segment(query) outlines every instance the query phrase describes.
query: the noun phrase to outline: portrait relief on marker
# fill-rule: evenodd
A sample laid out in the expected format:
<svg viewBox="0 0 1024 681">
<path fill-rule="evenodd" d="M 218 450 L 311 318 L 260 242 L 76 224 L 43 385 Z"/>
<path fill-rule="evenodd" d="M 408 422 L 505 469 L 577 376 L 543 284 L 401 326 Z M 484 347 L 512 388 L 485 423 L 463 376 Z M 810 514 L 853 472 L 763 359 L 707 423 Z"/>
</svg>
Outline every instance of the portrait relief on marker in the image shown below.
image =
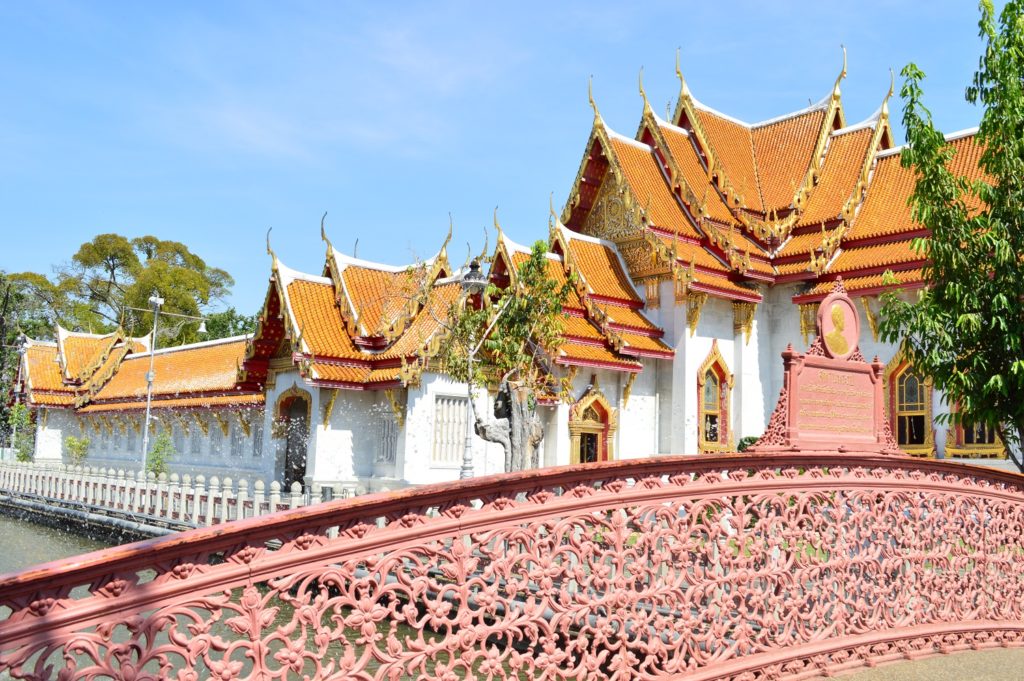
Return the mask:
<svg viewBox="0 0 1024 681">
<path fill-rule="evenodd" d="M 823 300 L 819 308 L 817 316 L 818 328 L 823 340 L 828 356 L 840 360 L 849 358 L 857 349 L 860 330 L 860 324 L 858 315 L 852 300 L 843 293 L 834 292 Z"/>
</svg>

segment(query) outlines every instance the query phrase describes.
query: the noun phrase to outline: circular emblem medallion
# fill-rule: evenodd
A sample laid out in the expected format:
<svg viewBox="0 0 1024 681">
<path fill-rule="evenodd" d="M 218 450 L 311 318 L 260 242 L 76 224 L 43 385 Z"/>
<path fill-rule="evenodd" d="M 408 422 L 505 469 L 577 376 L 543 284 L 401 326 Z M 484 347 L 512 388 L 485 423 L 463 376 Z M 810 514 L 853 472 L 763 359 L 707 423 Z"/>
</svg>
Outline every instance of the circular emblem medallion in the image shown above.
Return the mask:
<svg viewBox="0 0 1024 681">
<path fill-rule="evenodd" d="M 828 356 L 837 359 L 846 359 L 857 350 L 860 330 L 859 317 L 855 306 L 851 299 L 844 293 L 833 293 L 826 297 L 819 307 L 817 318 L 818 332 L 823 340 Z"/>
</svg>

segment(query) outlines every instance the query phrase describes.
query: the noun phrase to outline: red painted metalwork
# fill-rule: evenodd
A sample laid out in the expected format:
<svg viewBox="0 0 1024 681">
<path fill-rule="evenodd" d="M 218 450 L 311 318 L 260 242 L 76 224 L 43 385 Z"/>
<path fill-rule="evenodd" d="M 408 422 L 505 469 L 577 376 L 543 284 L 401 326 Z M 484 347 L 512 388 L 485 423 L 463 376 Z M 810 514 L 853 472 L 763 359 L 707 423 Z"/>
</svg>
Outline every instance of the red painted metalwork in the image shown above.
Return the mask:
<svg viewBox="0 0 1024 681">
<path fill-rule="evenodd" d="M 803 453 L 771 456 L 665 457 L 508 474 L 333 502 L 97 552 L 0 577 L 0 671 L 15 678 L 224 679 L 344 678 L 801 679 L 887 661 L 975 648 L 1024 645 L 1024 477 L 998 471 L 896 456 Z"/>
</svg>

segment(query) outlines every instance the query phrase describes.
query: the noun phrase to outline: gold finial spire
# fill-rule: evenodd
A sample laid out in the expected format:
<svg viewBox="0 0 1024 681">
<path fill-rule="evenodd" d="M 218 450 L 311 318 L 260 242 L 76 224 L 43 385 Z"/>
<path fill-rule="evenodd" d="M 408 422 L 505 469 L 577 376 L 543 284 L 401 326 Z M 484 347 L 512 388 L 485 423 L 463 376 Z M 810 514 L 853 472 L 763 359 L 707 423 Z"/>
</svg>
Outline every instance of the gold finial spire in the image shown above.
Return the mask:
<svg viewBox="0 0 1024 681">
<path fill-rule="evenodd" d="M 833 96 L 838 96 L 840 93 L 840 82 L 847 76 L 847 51 L 844 45 L 840 45 L 842 51 L 843 57 L 842 69 L 836 79 L 833 91 Z"/>
<path fill-rule="evenodd" d="M 560 216 L 555 210 L 553 199 L 554 192 L 552 191 L 549 196 L 549 211 L 551 216 L 555 222 L 560 222 Z"/>
<path fill-rule="evenodd" d="M 887 118 L 889 113 L 888 108 L 888 102 L 894 92 L 895 77 L 893 69 L 890 66 L 890 86 L 886 95 L 882 103 L 880 111 L 882 116 Z"/>
<path fill-rule="evenodd" d="M 452 238 L 453 232 L 453 227 L 454 223 L 452 214 L 449 211 L 449 229 L 446 237 L 442 245 L 441 252 L 445 252 L 447 246 L 450 242 Z"/>
<path fill-rule="evenodd" d="M 602 118 L 594 98 L 592 86 L 593 76 L 591 75 L 588 79 L 588 96 L 590 105 L 594 111 L 595 119 L 599 120 Z"/>
<path fill-rule="evenodd" d="M 639 71 L 638 80 L 639 92 L 643 100 L 645 113 L 649 108 L 650 110 L 650 105 L 644 88 L 643 81 L 643 66 L 641 66 Z"/>
<path fill-rule="evenodd" d="M 689 97 L 690 95 L 689 89 L 681 70 L 680 63 L 680 48 L 677 47 L 676 54 L 676 75 L 680 82 L 680 97 Z"/>
<path fill-rule="evenodd" d="M 321 239 L 327 244 L 328 251 L 329 257 L 333 252 L 333 246 L 326 234 L 325 223 L 327 212 L 326 210 L 322 216 L 320 226 Z"/>
<path fill-rule="evenodd" d="M 271 246 L 270 238 L 270 234 L 272 230 L 272 226 L 267 230 L 266 237 L 266 250 L 268 255 L 270 255 L 276 262 L 277 257 L 273 250 Z"/>
<path fill-rule="evenodd" d="M 501 226 L 498 219 L 498 206 L 495 206 L 493 217 L 493 222 L 494 226 L 498 233 L 499 239 L 502 237 L 503 233 Z"/>
</svg>

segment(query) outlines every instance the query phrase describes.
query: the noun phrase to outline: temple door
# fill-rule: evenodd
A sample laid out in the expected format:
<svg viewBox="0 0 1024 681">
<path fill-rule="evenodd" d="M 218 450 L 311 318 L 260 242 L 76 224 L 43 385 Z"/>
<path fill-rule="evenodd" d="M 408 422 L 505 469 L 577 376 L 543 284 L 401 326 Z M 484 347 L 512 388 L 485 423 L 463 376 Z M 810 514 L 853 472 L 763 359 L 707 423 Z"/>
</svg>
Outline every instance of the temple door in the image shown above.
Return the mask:
<svg viewBox="0 0 1024 681">
<path fill-rule="evenodd" d="M 295 481 L 303 483 L 306 471 L 309 430 L 308 416 L 309 412 L 309 404 L 304 397 L 294 397 L 287 407 L 285 415 L 286 421 L 286 448 L 284 478 L 286 489 Z"/>
</svg>

